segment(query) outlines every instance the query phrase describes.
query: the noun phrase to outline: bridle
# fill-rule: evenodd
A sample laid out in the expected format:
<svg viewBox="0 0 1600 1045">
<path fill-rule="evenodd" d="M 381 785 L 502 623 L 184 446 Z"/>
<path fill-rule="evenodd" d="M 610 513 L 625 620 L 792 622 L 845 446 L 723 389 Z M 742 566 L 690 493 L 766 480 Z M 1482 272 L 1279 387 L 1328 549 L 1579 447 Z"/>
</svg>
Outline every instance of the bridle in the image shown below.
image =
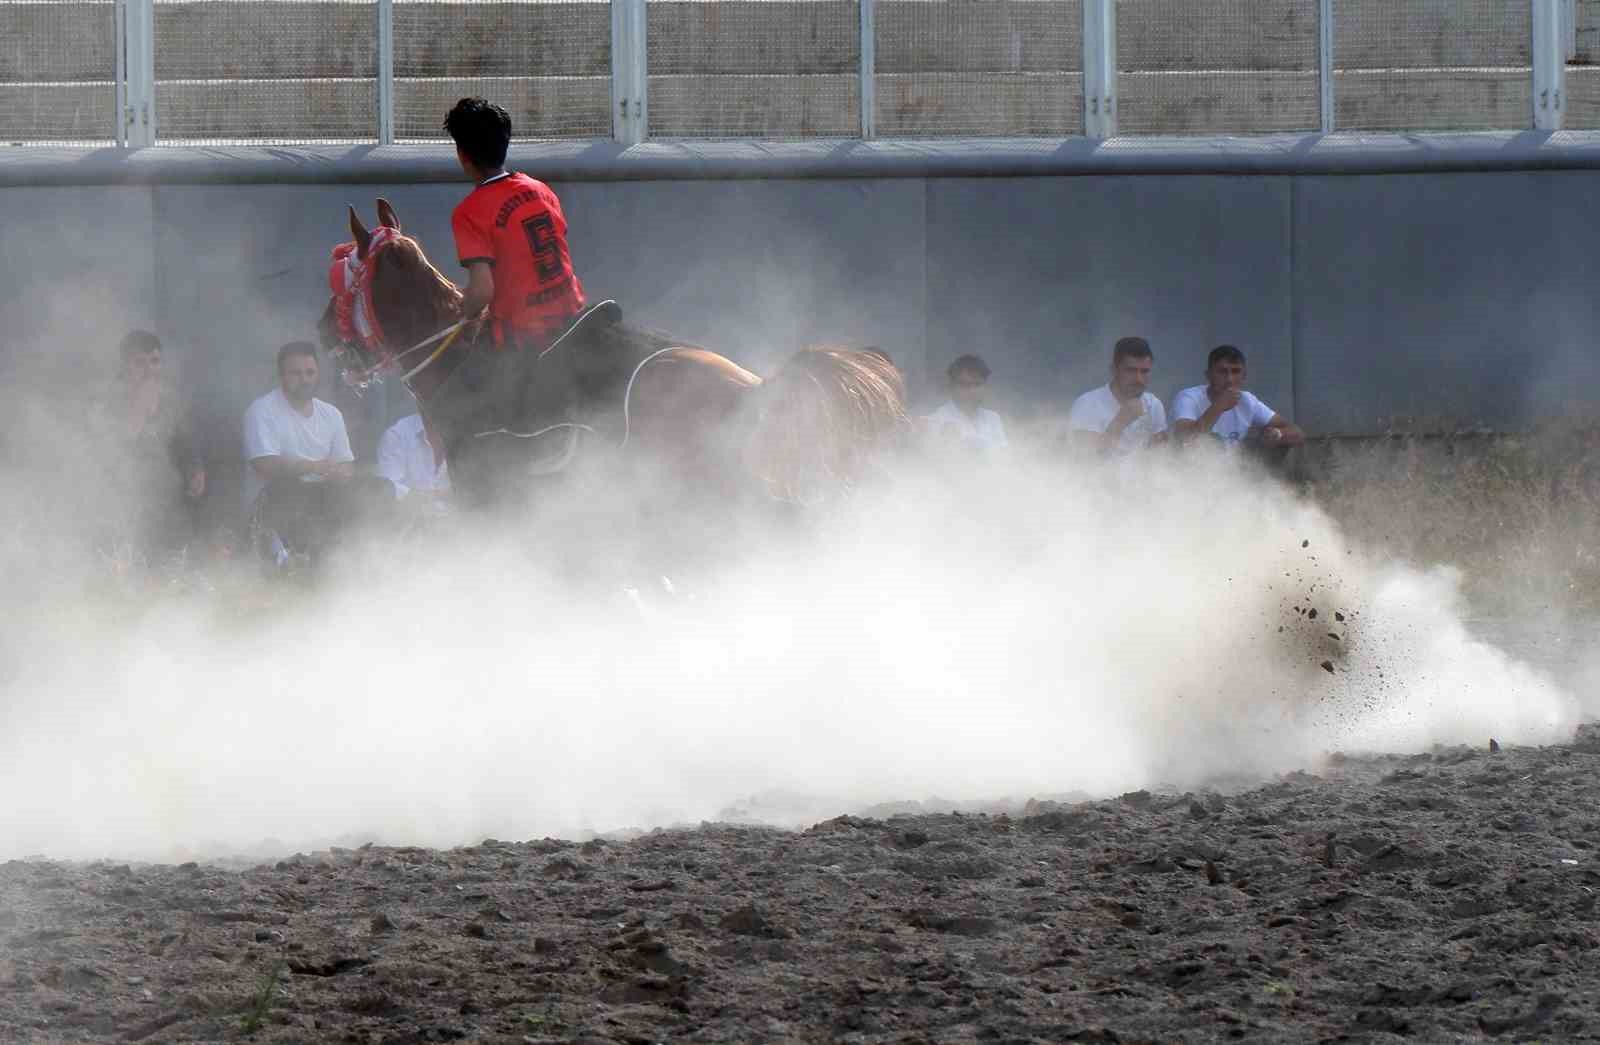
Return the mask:
<svg viewBox="0 0 1600 1045">
<path fill-rule="evenodd" d="M 454 342 L 469 321 L 463 318 L 398 353 L 390 353 L 373 299 L 373 282 L 377 259 L 380 253 L 394 244 L 401 235 L 398 229 L 380 225 L 372 231 L 364 255 L 354 241 L 337 245 L 332 252 L 329 279 L 338 334 L 344 344 L 361 348 L 367 356 L 376 358 L 376 362 L 363 368 L 344 368 L 345 381 L 353 387 L 361 389 L 411 355 L 437 343 L 438 347 L 415 366 L 400 375 L 400 379 L 409 389 L 411 380 L 439 359 Z"/>
</svg>

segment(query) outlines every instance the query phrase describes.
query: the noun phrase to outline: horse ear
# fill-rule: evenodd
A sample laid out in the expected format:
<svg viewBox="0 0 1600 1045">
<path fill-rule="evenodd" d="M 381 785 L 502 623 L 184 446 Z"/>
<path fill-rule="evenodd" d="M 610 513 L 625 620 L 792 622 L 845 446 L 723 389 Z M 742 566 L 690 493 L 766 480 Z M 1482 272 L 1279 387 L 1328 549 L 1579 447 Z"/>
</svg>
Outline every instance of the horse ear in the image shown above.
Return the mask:
<svg viewBox="0 0 1600 1045">
<path fill-rule="evenodd" d="M 379 197 L 377 201 L 377 212 L 380 224 L 396 231 L 401 231 L 401 223 L 392 205 L 386 199 Z"/>
<path fill-rule="evenodd" d="M 371 235 L 360 219 L 354 207 L 349 206 L 349 220 L 351 233 L 357 246 L 358 258 L 365 259 L 368 253 L 371 241 Z"/>
</svg>

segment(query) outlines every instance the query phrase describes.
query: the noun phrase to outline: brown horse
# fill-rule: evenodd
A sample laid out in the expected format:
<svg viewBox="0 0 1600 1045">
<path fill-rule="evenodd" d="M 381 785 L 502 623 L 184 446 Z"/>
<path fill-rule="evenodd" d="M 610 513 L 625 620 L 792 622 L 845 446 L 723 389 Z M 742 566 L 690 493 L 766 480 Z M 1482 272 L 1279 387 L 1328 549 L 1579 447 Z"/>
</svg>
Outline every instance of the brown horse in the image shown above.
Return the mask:
<svg viewBox="0 0 1600 1045">
<path fill-rule="evenodd" d="M 430 263 L 415 240 L 404 235 L 393 207 L 383 199 L 376 201 L 380 225 L 369 231 L 352 207 L 349 214 L 352 243 L 335 248 L 334 293 L 319 325 L 325 346 L 339 357 L 347 375 L 396 369 L 443 439 L 457 485 L 474 500 L 483 500 L 518 478 L 557 470 L 573 457 L 578 441 L 614 447 L 697 488 L 754 488 L 783 501 L 808 502 L 827 499 L 866 476 L 878 451 L 901 438 L 908 428 L 902 376 L 885 355 L 824 346 L 800 351 L 769 382 L 710 350 L 621 322 L 614 305 L 591 316 L 543 351 L 502 351 L 471 341 L 473 323 L 462 323 L 460 291 Z M 459 323 L 455 336 L 437 337 Z"/>
</svg>

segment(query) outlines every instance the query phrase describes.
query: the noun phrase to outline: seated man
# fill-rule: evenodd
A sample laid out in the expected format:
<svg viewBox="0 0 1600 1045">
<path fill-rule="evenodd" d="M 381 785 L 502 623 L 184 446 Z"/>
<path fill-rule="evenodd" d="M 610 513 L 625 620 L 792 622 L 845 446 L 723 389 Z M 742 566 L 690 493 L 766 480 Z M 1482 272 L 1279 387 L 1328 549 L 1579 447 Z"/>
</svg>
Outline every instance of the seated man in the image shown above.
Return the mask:
<svg viewBox="0 0 1600 1045">
<path fill-rule="evenodd" d="M 1206 384 L 1185 389 L 1174 398 L 1171 411 L 1175 436 L 1185 444 L 1208 434 L 1228 446 L 1247 444 L 1269 449 L 1297 447 L 1304 443 L 1305 433 L 1244 388 L 1247 374 L 1245 355 L 1235 346 L 1223 345 L 1212 350 L 1208 357 Z"/>
<path fill-rule="evenodd" d="M 277 355 L 279 387 L 252 403 L 244 417 L 244 456 L 247 463 L 244 487 L 246 507 L 261 528 L 273 560 L 281 566 L 291 553 L 317 553 L 332 539 L 348 514 L 345 490 L 353 476 L 353 457 L 343 416 L 337 408 L 314 397 L 319 371 L 315 347 L 305 341 L 285 344 Z"/>
<path fill-rule="evenodd" d="M 120 346 L 121 366 L 117 379 L 94 417 L 108 451 L 108 488 L 116 493 L 122 510 L 123 536 L 142 553 L 177 550 L 188 544 L 194 532 L 192 508 L 206 490 L 206 471 L 174 391 L 162 378 L 162 344 L 154 334 L 137 329 L 124 336 Z"/>
<path fill-rule="evenodd" d="M 1147 390 L 1153 366 L 1153 353 L 1144 338 L 1126 337 L 1116 341 L 1110 367 L 1111 379 L 1107 384 L 1077 397 L 1071 409 L 1068 421 L 1075 442 L 1105 456 L 1130 454 L 1154 442 L 1164 441 L 1167 428 L 1165 411 L 1159 399 Z"/>
<path fill-rule="evenodd" d="M 442 442 L 430 423 L 420 414 L 412 414 L 398 420 L 384 434 L 378 443 L 376 475 L 392 484 L 395 500 L 430 501 L 447 497 L 450 490 L 450 480 Z"/>
<path fill-rule="evenodd" d="M 1008 442 L 1002 420 L 996 412 L 983 406 L 987 383 L 991 375 L 990 368 L 979 356 L 968 354 L 956 359 L 947 370 L 951 399 L 923 420 L 936 436 L 975 452 L 986 452 L 1006 449 Z"/>
</svg>

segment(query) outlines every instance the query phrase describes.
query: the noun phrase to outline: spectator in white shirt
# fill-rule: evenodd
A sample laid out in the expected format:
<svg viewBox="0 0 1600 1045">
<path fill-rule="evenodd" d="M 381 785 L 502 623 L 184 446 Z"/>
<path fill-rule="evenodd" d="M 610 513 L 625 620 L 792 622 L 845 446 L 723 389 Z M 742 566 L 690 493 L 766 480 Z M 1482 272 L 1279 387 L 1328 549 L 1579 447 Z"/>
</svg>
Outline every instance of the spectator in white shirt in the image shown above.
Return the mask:
<svg viewBox="0 0 1600 1045">
<path fill-rule="evenodd" d="M 432 427 L 421 414 L 411 414 L 395 422 L 380 439 L 377 451 L 377 475 L 391 483 L 396 500 L 403 500 L 415 494 L 425 498 L 435 498 L 447 495 L 450 489 L 449 473 L 441 441 Z"/>
<path fill-rule="evenodd" d="M 345 501 L 353 474 L 353 457 L 342 413 L 335 407 L 313 396 L 320 375 L 315 348 L 307 342 L 293 342 L 280 348 L 277 359 L 279 387 L 253 402 L 244 416 L 244 454 L 247 464 L 244 488 L 247 510 L 255 513 L 268 537 L 272 556 L 281 564 L 289 552 L 312 553 L 325 543 L 349 513 Z"/>
<path fill-rule="evenodd" d="M 1153 366 L 1153 354 L 1147 341 L 1138 337 L 1125 337 L 1115 343 L 1110 369 L 1111 374 L 1109 383 L 1077 397 L 1071 409 L 1068 422 L 1074 441 L 1106 456 L 1126 456 L 1154 443 L 1165 441 L 1167 428 L 1165 411 L 1159 399 L 1147 390 Z"/>
<path fill-rule="evenodd" d="M 1246 443 L 1268 449 L 1297 447 L 1304 443 L 1304 432 L 1244 388 L 1247 377 L 1246 358 L 1236 346 L 1221 345 L 1209 353 L 1206 372 L 1207 384 L 1184 389 L 1174 398 L 1171 411 L 1174 431 L 1180 442 L 1189 442 L 1209 434 L 1230 447 Z"/>
<path fill-rule="evenodd" d="M 979 356 L 968 354 L 957 358 L 949 367 L 947 373 L 950 389 L 950 400 L 924 419 L 931 432 L 937 437 L 971 451 L 982 453 L 1006 449 L 1008 442 L 1002 420 L 996 412 L 982 405 L 991 370 Z"/>
</svg>

